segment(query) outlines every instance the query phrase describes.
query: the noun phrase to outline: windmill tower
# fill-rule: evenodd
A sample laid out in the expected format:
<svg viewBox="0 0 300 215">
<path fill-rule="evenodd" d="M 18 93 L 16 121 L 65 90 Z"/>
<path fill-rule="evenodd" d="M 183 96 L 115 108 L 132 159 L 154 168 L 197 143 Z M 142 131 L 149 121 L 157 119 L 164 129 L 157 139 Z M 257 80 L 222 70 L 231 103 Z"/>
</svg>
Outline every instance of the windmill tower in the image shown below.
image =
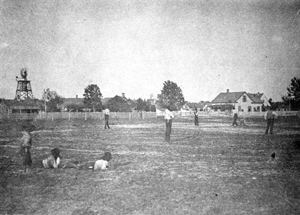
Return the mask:
<svg viewBox="0 0 300 215">
<path fill-rule="evenodd" d="M 17 86 L 15 98 L 16 100 L 20 100 L 33 99 L 32 89 L 31 86 L 30 82 L 27 78 L 28 73 L 26 68 L 22 68 L 20 74 L 21 74 L 21 78 L 18 78 L 18 76 L 16 76 Z"/>
</svg>

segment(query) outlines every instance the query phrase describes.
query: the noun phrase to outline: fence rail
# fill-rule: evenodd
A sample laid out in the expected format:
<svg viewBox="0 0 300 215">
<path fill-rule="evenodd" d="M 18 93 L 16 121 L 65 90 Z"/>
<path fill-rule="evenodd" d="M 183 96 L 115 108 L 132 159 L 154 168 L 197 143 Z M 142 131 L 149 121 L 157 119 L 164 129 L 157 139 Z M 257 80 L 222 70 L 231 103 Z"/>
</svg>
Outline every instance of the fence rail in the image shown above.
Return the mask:
<svg viewBox="0 0 300 215">
<path fill-rule="evenodd" d="M 97 119 L 101 120 L 104 119 L 104 114 L 101 112 L 49 112 L 47 113 L 43 112 L 38 113 L 20 113 L 0 114 L 0 120 L 22 120 L 26 119 L 39 120 L 39 119 L 50 120 L 64 119 L 68 120 L 75 119 Z M 155 112 L 111 112 L 110 117 L 112 119 L 147 119 L 161 117 L 163 116 L 163 113 L 158 114 Z M 212 111 L 210 112 L 199 112 L 199 117 L 232 117 L 232 115 L 227 112 L 216 112 Z M 263 117 L 266 112 L 239 112 L 239 116 L 246 117 L 244 118 L 253 117 Z M 300 111 L 278 111 L 277 114 L 282 117 L 297 116 L 300 118 Z M 194 112 L 190 111 L 183 112 L 179 112 L 175 113 L 175 118 L 189 118 L 194 116 Z"/>
</svg>

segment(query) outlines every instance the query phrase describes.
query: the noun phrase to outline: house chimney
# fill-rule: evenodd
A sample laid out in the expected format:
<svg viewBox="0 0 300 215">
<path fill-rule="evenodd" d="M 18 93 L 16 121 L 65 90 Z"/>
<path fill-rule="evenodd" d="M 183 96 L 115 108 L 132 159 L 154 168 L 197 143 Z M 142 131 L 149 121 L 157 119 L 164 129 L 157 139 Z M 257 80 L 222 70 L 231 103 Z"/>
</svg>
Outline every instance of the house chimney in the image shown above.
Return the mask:
<svg viewBox="0 0 300 215">
<path fill-rule="evenodd" d="M 122 97 L 125 98 L 125 93 L 122 93 Z"/>
<path fill-rule="evenodd" d="M 76 95 L 76 100 L 78 97 L 78 95 Z"/>
<path fill-rule="evenodd" d="M 227 89 L 227 93 L 229 93 L 229 89 Z"/>
</svg>

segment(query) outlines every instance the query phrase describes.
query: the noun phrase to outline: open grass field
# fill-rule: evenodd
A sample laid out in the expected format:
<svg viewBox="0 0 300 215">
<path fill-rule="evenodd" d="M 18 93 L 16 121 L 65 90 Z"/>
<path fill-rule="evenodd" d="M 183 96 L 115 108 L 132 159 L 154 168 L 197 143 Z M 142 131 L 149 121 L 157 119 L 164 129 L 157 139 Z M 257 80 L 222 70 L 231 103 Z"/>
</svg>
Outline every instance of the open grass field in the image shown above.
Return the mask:
<svg viewBox="0 0 300 215">
<path fill-rule="evenodd" d="M 165 126 L 162 119 L 136 120 L 111 120 L 111 129 L 104 129 L 103 121 L 96 120 L 92 121 L 77 120 L 71 121 L 35 121 L 29 122 L 34 125 L 32 154 L 33 164 L 31 172 L 23 174 L 19 150 L 20 127 L 26 122 L 0 122 L 0 130 L 0 214 L 131 214 L 135 215 L 152 214 L 224 214 L 233 215 L 252 214 L 267 215 L 300 214 L 300 124 L 298 118 L 278 119 L 275 125 L 275 135 L 264 135 L 265 123 L 262 119 L 247 119 L 245 127 L 231 127 L 232 118 L 199 118 L 199 127 L 193 126 L 193 119 L 174 119 L 170 144 L 164 141 Z M 50 148 L 60 147 L 63 161 L 93 162 L 102 156 L 103 152 L 110 151 L 113 156 L 110 169 L 102 172 L 73 168 L 45 169 L 41 168 L 40 162 L 50 154 Z M 275 159 L 270 158 L 275 151 Z"/>
</svg>

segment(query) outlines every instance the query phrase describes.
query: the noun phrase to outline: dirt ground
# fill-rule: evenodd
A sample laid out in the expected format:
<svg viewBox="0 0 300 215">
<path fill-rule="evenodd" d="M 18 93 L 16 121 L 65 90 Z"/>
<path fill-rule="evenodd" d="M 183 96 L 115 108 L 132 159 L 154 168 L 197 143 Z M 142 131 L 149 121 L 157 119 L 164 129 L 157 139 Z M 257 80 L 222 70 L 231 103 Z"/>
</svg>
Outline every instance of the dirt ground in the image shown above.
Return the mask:
<svg viewBox="0 0 300 215">
<path fill-rule="evenodd" d="M 152 214 L 226 214 L 230 215 L 255 214 L 290 215 L 300 213 L 300 123 L 298 118 L 279 118 L 275 124 L 274 135 L 264 135 L 265 123 L 262 119 L 246 119 L 246 126 L 231 127 L 232 118 L 199 118 L 199 126 L 193 126 L 193 119 L 174 119 L 170 144 L 164 141 L 165 126 L 162 119 L 126 120 L 111 119 L 111 129 L 104 129 L 104 122 L 99 120 L 81 120 L 0 122 L 0 214 L 131 214 L 135 215 Z M 55 147 L 61 148 L 62 162 L 92 163 L 101 157 L 105 151 L 110 151 L 113 157 L 108 171 L 92 171 L 88 169 L 63 168 L 55 169 L 41 169 L 41 160 L 50 155 L 50 149 Z M 33 143 L 32 154 L 33 164 L 30 173 L 23 173 L 19 152 L 20 129 L 24 124 L 32 126 Z"/>
</svg>

